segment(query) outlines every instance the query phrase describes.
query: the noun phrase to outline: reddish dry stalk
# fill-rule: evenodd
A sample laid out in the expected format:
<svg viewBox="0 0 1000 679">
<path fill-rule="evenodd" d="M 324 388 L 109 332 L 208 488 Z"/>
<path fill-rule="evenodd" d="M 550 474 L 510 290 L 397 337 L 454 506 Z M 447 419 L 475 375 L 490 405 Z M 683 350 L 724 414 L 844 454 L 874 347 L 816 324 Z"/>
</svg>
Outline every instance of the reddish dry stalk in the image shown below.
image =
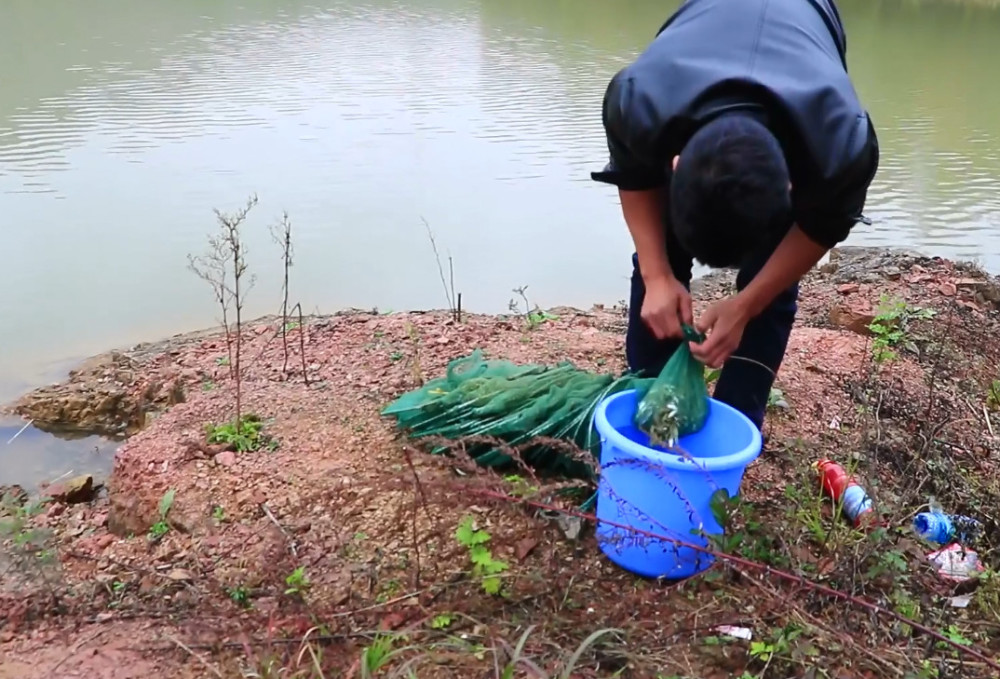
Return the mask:
<svg viewBox="0 0 1000 679">
<path fill-rule="evenodd" d="M 304 383 L 308 387 L 310 383 L 307 368 L 305 348 L 305 332 L 304 317 L 301 305 L 301 303 L 297 303 L 294 308 L 297 309 L 299 322 L 298 330 L 300 347 L 300 356 L 302 367 L 302 371 Z"/>
<path fill-rule="evenodd" d="M 1000 673 L 1000 665 L 975 649 L 959 644 L 938 632 L 913 620 L 878 605 L 855 596 L 808 580 L 792 573 L 773 568 L 767 565 L 667 536 L 662 535 L 609 520 L 601 520 L 602 523 L 640 535 L 670 542 L 678 546 L 694 550 L 748 568 L 763 572 L 822 594 L 845 601 L 851 604 L 868 610 L 877 615 L 886 616 L 928 635 L 937 641 L 944 643 L 960 653 L 973 657 Z M 598 521 L 596 515 L 558 507 L 551 504 L 519 498 L 495 491 L 476 489 L 469 489 L 471 494 L 487 498 L 540 509 L 558 512 L 594 523 Z"/>
</svg>

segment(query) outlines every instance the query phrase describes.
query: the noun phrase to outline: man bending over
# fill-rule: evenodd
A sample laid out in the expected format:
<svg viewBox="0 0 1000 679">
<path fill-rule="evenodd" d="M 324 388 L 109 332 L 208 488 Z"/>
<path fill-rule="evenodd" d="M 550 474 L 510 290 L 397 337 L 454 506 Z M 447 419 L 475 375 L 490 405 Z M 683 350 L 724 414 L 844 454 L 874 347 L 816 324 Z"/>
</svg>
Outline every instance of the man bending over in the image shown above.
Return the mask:
<svg viewBox="0 0 1000 679">
<path fill-rule="evenodd" d="M 769 392 L 784 355 L 797 309 L 798 281 L 861 220 L 868 187 L 877 171 L 879 155 L 876 133 L 846 71 L 846 36 L 833 0 L 686 0 L 636 60 L 613 76 L 603 100 L 603 119 L 611 162 L 592 178 L 618 186 L 624 218 L 635 246 L 626 352 L 629 369 L 656 375 L 682 340 L 681 324 L 693 324 L 708 337 L 690 348 L 709 367 L 723 367 L 713 397 L 737 408 L 762 428 Z M 736 293 L 708 307 L 695 323 L 689 291 L 693 258 L 710 267 L 737 269 Z"/>
</svg>

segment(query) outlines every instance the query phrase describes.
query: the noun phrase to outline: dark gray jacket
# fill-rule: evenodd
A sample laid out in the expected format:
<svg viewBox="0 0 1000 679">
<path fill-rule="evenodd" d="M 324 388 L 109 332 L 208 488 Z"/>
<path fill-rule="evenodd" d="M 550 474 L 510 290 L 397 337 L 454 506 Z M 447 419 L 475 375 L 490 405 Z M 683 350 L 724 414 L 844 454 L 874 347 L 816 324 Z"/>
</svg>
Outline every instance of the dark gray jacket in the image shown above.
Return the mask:
<svg viewBox="0 0 1000 679">
<path fill-rule="evenodd" d="M 801 228 L 816 241 L 830 248 L 843 240 L 861 216 L 868 188 L 878 168 L 878 143 L 875 130 L 852 85 L 846 66 L 846 37 L 834 0 L 686 0 L 637 59 L 612 77 L 603 102 L 603 118 L 611 159 L 604 171 L 592 173 L 593 179 L 634 190 L 662 187 L 670 180 L 670 162 L 698 127 L 719 114 L 743 109 L 764 122 L 782 145 L 791 175 L 796 220 Z"/>
</svg>

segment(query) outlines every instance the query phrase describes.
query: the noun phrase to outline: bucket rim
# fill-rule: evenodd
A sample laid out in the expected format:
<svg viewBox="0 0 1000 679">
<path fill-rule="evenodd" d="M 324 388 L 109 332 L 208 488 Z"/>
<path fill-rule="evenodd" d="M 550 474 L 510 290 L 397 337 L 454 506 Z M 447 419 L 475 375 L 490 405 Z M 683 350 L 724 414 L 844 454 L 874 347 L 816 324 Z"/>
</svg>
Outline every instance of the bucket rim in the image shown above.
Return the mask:
<svg viewBox="0 0 1000 679">
<path fill-rule="evenodd" d="M 751 442 L 742 449 L 728 455 L 717 457 L 703 457 L 691 456 L 687 458 L 675 452 L 650 448 L 629 440 L 608 422 L 606 411 L 615 400 L 637 393 L 637 389 L 628 389 L 608 396 L 601 401 L 594 414 L 594 425 L 602 439 L 602 443 L 610 442 L 618 449 L 652 464 L 658 464 L 673 470 L 686 471 L 726 471 L 738 468 L 745 468 L 760 455 L 762 447 L 762 435 L 756 426 L 740 411 L 726 403 L 710 398 L 714 406 L 726 410 L 735 415 L 751 429 Z M 682 437 L 678 442 L 678 447 L 683 447 L 683 442 L 686 437 Z"/>
</svg>

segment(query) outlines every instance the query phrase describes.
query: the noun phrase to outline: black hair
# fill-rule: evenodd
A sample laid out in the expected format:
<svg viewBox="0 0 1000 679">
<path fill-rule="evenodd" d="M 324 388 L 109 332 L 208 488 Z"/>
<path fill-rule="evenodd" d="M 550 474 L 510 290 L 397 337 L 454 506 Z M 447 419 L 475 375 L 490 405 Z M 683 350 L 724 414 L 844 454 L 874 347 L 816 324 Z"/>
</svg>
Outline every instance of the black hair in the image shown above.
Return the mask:
<svg viewBox="0 0 1000 679">
<path fill-rule="evenodd" d="M 702 126 L 683 147 L 670 186 L 671 220 L 679 243 L 697 261 L 714 268 L 737 267 L 749 255 L 780 237 L 791 224 L 791 202 L 788 167 L 780 143 L 763 124 L 746 115 L 730 114 L 715 119 Z"/>
</svg>

